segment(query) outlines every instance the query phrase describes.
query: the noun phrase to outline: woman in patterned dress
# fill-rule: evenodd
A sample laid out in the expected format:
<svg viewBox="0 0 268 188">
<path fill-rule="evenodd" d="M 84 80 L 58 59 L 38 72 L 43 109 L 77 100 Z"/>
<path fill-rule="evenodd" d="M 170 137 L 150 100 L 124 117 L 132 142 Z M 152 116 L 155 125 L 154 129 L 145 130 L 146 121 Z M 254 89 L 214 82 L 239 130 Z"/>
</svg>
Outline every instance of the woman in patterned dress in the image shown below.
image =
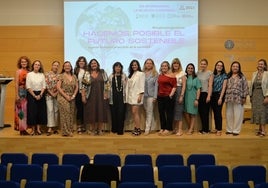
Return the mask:
<svg viewBox="0 0 268 188">
<path fill-rule="evenodd" d="M 15 95 L 16 99 L 15 104 L 15 116 L 14 129 L 18 131 L 20 131 L 20 135 L 28 135 L 28 132 L 26 131 L 27 127 L 27 101 L 26 97 L 27 93 L 26 86 L 26 78 L 27 74 L 30 70 L 31 64 L 30 60 L 27 56 L 23 56 L 18 59 L 17 66 L 18 70 L 16 71 L 15 82 Z"/>
<path fill-rule="evenodd" d="M 48 129 L 47 132 L 47 136 L 49 136 L 53 133 L 57 134 L 58 133 L 57 129 L 59 120 L 58 122 L 59 115 L 57 98 L 58 92 L 56 86 L 57 88 L 58 76 L 58 70 L 61 62 L 55 61 L 52 64 L 52 66 L 51 71 L 50 71 L 45 74 L 47 89 L 46 97 L 47 111 L 48 121 L 47 125 Z"/>
<path fill-rule="evenodd" d="M 183 134 L 182 122 L 183 118 L 183 112 L 184 106 L 183 102 L 184 100 L 184 96 L 186 85 L 186 80 L 185 73 L 182 69 L 182 66 L 180 61 L 178 58 L 174 58 L 172 61 L 171 67 L 172 71 L 176 78 L 177 82 L 177 86 L 175 94 L 174 114 L 175 128 L 176 129 L 177 129 L 176 135 L 178 136 L 182 136 Z"/>
<path fill-rule="evenodd" d="M 64 62 L 62 71 L 59 77 L 59 80 L 57 84 L 57 89 L 59 93 L 57 98 L 59 107 L 60 118 L 60 122 L 62 134 L 62 136 L 68 136 L 72 137 L 73 135 L 73 127 L 75 111 L 75 98 L 78 91 L 78 81 L 76 77 L 73 73 L 72 65 L 69 61 L 65 61 L 67 62 Z"/>
<path fill-rule="evenodd" d="M 252 105 L 252 116 L 251 121 L 256 124 L 259 125 L 258 131 L 257 131 L 256 135 L 261 137 L 265 136 L 266 132 L 265 131 L 265 125 L 267 122 L 268 102 L 268 79 L 267 64 L 265 59 L 260 59 L 258 62 L 257 71 L 253 73 L 252 78 L 251 84 L 249 88 L 249 93 Z"/>
</svg>

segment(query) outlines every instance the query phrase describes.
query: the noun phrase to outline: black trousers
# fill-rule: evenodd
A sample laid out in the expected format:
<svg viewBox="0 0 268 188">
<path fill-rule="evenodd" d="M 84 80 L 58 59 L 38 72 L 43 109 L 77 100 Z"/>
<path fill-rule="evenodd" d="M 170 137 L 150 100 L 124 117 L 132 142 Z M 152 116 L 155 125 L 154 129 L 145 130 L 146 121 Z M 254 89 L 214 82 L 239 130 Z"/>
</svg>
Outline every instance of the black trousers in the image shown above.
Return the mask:
<svg viewBox="0 0 268 188">
<path fill-rule="evenodd" d="M 222 129 L 222 107 L 224 102 L 224 98 L 223 96 L 222 104 L 220 105 L 218 105 L 218 101 L 220 97 L 220 92 L 213 92 L 211 98 L 211 106 L 213 111 L 214 117 L 215 129 L 219 131 L 223 130 Z"/>
<path fill-rule="evenodd" d="M 160 120 L 160 123 L 161 129 L 166 130 L 172 131 L 173 130 L 173 126 L 174 108 L 174 101 L 173 97 L 172 99 L 168 96 L 162 97 L 158 96 L 157 98 L 158 104 L 158 108 Z"/>
<path fill-rule="evenodd" d="M 77 124 L 83 126 L 84 122 L 84 117 L 83 119 L 84 115 L 83 117 L 84 113 L 84 105 L 82 101 L 82 96 L 80 92 L 78 92 L 76 96 L 75 101 L 77 111 L 76 116 Z"/>
<path fill-rule="evenodd" d="M 199 115 L 201 120 L 202 127 L 201 131 L 205 132 L 209 132 L 209 117 L 210 103 L 206 103 L 206 99 L 208 94 L 206 93 L 208 92 L 202 92 L 201 91 L 200 96 L 198 103 L 199 103 L 198 106 Z"/>
</svg>

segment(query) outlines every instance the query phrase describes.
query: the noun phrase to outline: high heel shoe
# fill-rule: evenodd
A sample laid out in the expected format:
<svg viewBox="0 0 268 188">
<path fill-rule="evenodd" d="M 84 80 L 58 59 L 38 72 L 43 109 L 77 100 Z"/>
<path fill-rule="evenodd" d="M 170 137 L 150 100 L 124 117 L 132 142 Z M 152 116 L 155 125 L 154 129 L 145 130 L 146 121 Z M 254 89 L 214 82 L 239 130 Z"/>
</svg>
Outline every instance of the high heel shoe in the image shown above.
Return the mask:
<svg viewBox="0 0 268 188">
<path fill-rule="evenodd" d="M 48 131 L 47 134 L 47 136 L 51 136 L 52 135 L 52 131 Z"/>
<path fill-rule="evenodd" d="M 38 135 L 42 135 L 41 131 L 36 131 L 36 133 L 34 134 Z"/>
<path fill-rule="evenodd" d="M 20 135 L 31 135 L 25 130 L 21 131 L 20 130 Z"/>
</svg>

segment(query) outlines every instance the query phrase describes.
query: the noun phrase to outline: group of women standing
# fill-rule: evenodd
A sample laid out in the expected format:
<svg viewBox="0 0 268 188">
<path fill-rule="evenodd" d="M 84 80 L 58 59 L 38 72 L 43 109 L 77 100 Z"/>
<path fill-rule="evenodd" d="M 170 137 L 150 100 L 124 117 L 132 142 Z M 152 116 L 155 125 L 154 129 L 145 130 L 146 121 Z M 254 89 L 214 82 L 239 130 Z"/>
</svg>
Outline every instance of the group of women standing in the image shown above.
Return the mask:
<svg viewBox="0 0 268 188">
<path fill-rule="evenodd" d="M 249 92 L 252 104 L 252 122 L 259 125 L 258 136 L 265 136 L 266 117 L 268 100 L 268 78 L 266 61 L 263 59 L 259 60 L 257 70 L 253 75 L 249 90 L 247 81 L 241 70 L 241 64 L 236 61 L 232 63 L 228 74 L 226 73 L 224 63 L 220 61 L 216 62 L 213 72 L 207 70 L 208 62 L 205 58 L 200 61 L 199 69 L 196 73 L 194 64 L 188 64 L 184 72 L 179 58 L 174 58 L 171 64 L 167 61 L 161 62 L 159 74 L 153 60 L 149 58 L 145 60 L 142 70 L 138 60 L 132 60 L 128 68 L 128 77 L 123 71 L 123 65 L 119 62 L 114 62 L 112 74 L 108 77 L 107 73 L 101 68 L 99 62 L 95 59 L 91 59 L 88 63 L 84 55 L 77 58 L 74 71 L 69 61 L 64 62 L 61 73 L 58 72 L 60 64 L 57 60 L 52 63 L 51 71 L 45 73 L 41 61 L 37 60 L 31 63 L 28 57 L 22 55 L 17 62 L 16 82 L 15 129 L 20 131 L 20 135 L 42 135 L 41 125 L 47 125 L 47 135 L 58 134 L 58 126 L 60 121 L 61 132 L 63 136 L 73 136 L 75 118 L 76 116 L 77 134 L 85 132 L 94 135 L 103 135 L 104 125 L 108 123 L 108 112 L 110 107 L 111 117 L 111 132 L 120 135 L 124 134 L 124 127 L 126 104 L 129 104 L 133 122 L 133 135 L 137 136 L 141 134 L 141 110 L 143 106 L 146 114 L 144 135 L 148 135 L 151 131 L 156 129 L 156 121 L 154 115 L 154 108 L 157 101 L 160 121 L 159 135 L 166 136 L 172 134 L 176 129 L 176 135 L 180 136 L 184 134 L 182 122 L 184 116 L 188 126 L 186 134 L 193 135 L 196 118 L 199 112 L 201 123 L 200 135 L 215 132 L 219 137 L 222 133 L 222 105 L 226 102 L 226 134 L 239 135 L 243 119 L 243 105 Z M 209 116 L 210 106 L 214 112 L 215 130 L 209 130 Z"/>
</svg>

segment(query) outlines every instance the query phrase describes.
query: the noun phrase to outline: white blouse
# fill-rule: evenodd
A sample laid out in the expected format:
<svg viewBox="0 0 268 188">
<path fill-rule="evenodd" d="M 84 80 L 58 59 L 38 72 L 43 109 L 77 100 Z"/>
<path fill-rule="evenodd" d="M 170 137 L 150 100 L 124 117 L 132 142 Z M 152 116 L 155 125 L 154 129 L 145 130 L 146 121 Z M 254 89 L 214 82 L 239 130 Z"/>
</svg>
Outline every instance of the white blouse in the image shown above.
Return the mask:
<svg viewBox="0 0 268 188">
<path fill-rule="evenodd" d="M 26 79 L 26 89 L 30 89 L 30 88 L 34 91 L 41 91 L 41 90 L 46 88 L 45 75 L 43 73 L 37 72 L 39 73 L 31 72 L 27 74 Z"/>
</svg>

